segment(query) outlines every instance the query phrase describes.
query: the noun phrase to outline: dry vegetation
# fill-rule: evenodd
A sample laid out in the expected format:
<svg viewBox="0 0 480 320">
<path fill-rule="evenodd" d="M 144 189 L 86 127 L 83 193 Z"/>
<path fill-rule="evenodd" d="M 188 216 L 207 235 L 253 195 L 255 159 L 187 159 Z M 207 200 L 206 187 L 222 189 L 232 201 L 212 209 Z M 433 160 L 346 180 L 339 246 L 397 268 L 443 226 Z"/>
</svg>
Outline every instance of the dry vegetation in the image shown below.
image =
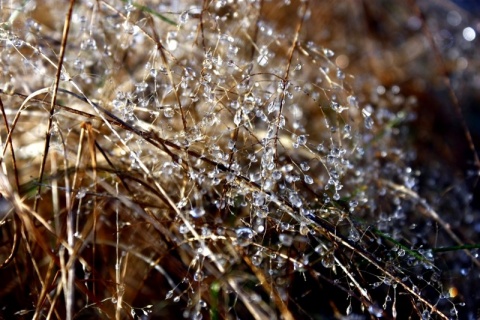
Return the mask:
<svg viewBox="0 0 480 320">
<path fill-rule="evenodd" d="M 157 319 L 161 318 L 224 319 L 373 319 L 378 318 L 475 319 L 480 298 L 475 289 L 480 287 L 478 251 L 480 219 L 477 182 L 480 170 L 475 143 L 479 133 L 469 101 L 480 101 L 478 38 L 479 22 L 467 11 L 447 1 L 322 1 L 318 0 L 116 1 L 16 1 L 0 1 L 1 134 L 0 213 L 0 319 Z"/>
</svg>

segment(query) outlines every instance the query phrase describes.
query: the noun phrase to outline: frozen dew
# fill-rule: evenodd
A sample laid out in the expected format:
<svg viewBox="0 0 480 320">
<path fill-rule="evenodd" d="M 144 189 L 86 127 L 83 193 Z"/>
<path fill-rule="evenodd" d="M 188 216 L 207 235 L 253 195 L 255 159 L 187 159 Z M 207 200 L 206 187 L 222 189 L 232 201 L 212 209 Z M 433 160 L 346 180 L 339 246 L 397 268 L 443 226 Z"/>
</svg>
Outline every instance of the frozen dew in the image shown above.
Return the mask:
<svg viewBox="0 0 480 320">
<path fill-rule="evenodd" d="M 240 227 L 235 230 L 236 236 L 236 240 L 238 245 L 244 247 L 249 246 L 253 241 L 254 234 L 252 230 L 253 229 L 251 229 L 247 227 Z"/>
</svg>

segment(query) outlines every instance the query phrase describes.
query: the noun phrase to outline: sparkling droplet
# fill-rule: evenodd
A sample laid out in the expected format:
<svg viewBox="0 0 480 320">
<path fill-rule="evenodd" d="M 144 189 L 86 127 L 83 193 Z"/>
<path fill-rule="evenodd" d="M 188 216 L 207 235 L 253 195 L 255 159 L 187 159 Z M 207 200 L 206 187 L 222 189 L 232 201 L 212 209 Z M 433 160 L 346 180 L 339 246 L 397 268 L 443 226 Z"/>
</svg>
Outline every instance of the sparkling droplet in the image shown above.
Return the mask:
<svg viewBox="0 0 480 320">
<path fill-rule="evenodd" d="M 257 59 L 257 63 L 261 66 L 265 66 L 268 64 L 269 60 L 268 54 L 268 50 L 266 47 L 262 47 L 260 50 L 259 55 Z"/>
<path fill-rule="evenodd" d="M 179 22 L 180 24 L 184 24 L 188 21 L 189 17 L 189 15 L 188 11 L 186 11 L 182 13 L 179 18 Z"/>
<path fill-rule="evenodd" d="M 255 253 L 252 257 L 252 264 L 256 265 L 254 266 L 259 266 L 262 262 L 263 261 L 263 257 L 261 253 L 262 252 L 259 252 Z"/>
<path fill-rule="evenodd" d="M 76 196 L 77 199 L 81 199 L 85 197 L 86 193 L 86 190 L 83 188 L 81 188 L 78 192 Z"/>
<path fill-rule="evenodd" d="M 334 265 L 334 257 L 333 253 L 328 253 L 321 257 L 321 261 L 322 265 L 326 268 L 332 268 Z"/>
<path fill-rule="evenodd" d="M 250 228 L 246 227 L 241 227 L 237 229 L 236 230 L 236 234 L 237 240 L 236 238 L 238 245 L 239 245 L 243 247 L 250 245 L 252 243 L 254 235 L 253 231 Z"/>
<path fill-rule="evenodd" d="M 304 178 L 305 183 L 308 184 L 313 184 L 314 181 L 313 178 L 308 175 L 305 175 Z"/>
<path fill-rule="evenodd" d="M 194 275 L 194 280 L 198 282 L 202 281 L 204 278 L 204 272 L 200 270 L 197 270 Z"/>
<path fill-rule="evenodd" d="M 279 239 L 282 245 L 286 246 L 287 247 L 291 246 L 293 242 L 293 238 L 292 235 L 283 233 L 279 235 Z"/>
<path fill-rule="evenodd" d="M 264 205 L 265 201 L 265 197 L 263 193 L 262 192 L 254 191 L 252 195 L 253 199 L 253 205 L 259 207 Z"/>
<path fill-rule="evenodd" d="M 240 109 L 239 108 L 236 112 L 233 120 L 234 124 L 238 126 L 241 122 L 242 118 L 242 110 Z"/>
<path fill-rule="evenodd" d="M 357 242 L 360 240 L 360 235 L 356 228 L 352 227 L 351 227 L 348 238 L 350 241 Z"/>
<path fill-rule="evenodd" d="M 364 121 L 365 125 L 365 128 L 370 130 L 370 128 L 371 130 L 374 124 L 374 122 L 372 118 L 368 116 L 369 117 L 365 117 Z"/>
<path fill-rule="evenodd" d="M 300 145 L 305 145 L 307 141 L 307 139 L 305 135 L 301 135 L 297 137 L 297 143 Z"/>
<path fill-rule="evenodd" d="M 205 211 L 204 208 L 198 207 L 194 208 L 192 208 L 189 212 L 190 215 L 194 218 L 199 218 L 205 215 Z"/>
<path fill-rule="evenodd" d="M 383 309 L 375 305 L 370 305 L 368 308 L 369 313 L 376 317 L 382 317 L 383 313 Z"/>
<path fill-rule="evenodd" d="M 289 200 L 292 204 L 294 206 L 298 208 L 300 208 L 303 204 L 302 200 L 296 192 L 290 192 L 289 196 Z"/>
<path fill-rule="evenodd" d="M 170 107 L 165 107 L 164 110 L 164 116 L 167 118 L 172 118 L 174 115 L 174 109 Z"/>
</svg>

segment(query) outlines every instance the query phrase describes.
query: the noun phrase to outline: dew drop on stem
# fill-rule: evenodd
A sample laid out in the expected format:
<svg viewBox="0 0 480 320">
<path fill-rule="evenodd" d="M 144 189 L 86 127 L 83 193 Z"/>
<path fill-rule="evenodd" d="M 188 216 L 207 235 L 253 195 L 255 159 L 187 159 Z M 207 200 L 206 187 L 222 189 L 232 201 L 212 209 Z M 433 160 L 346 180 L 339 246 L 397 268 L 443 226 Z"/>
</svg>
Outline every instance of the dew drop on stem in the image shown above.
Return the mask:
<svg viewBox="0 0 480 320">
<path fill-rule="evenodd" d="M 240 246 L 245 247 L 251 244 L 253 240 L 254 236 L 253 230 L 247 227 L 240 227 L 235 230 L 237 244 Z"/>
</svg>

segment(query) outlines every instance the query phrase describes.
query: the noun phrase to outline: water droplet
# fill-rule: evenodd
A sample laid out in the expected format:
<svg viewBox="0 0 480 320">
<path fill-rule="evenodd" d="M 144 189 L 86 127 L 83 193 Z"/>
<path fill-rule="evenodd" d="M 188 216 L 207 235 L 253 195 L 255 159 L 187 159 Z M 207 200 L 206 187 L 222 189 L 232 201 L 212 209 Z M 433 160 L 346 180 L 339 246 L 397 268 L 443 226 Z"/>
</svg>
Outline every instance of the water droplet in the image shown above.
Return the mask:
<svg viewBox="0 0 480 320">
<path fill-rule="evenodd" d="M 81 199 L 85 197 L 86 193 L 86 189 L 82 188 L 78 191 L 78 192 L 76 196 L 77 199 Z"/>
<path fill-rule="evenodd" d="M 364 120 L 365 128 L 370 130 L 370 128 L 371 130 L 374 124 L 374 122 L 372 118 L 368 116 L 367 118 L 366 116 Z"/>
<path fill-rule="evenodd" d="M 200 282 L 201 281 L 204 279 L 204 272 L 201 270 L 197 270 L 194 275 L 194 281 Z"/>
<path fill-rule="evenodd" d="M 252 264 L 256 266 L 258 266 L 262 263 L 263 259 L 262 253 L 260 252 L 255 253 L 252 257 Z"/>
<path fill-rule="evenodd" d="M 266 66 L 269 61 L 268 53 L 268 49 L 266 47 L 262 47 L 260 50 L 259 55 L 257 58 L 257 63 L 261 66 Z"/>
<path fill-rule="evenodd" d="M 332 268 L 334 265 L 334 257 L 333 253 L 327 253 L 321 257 L 321 261 L 322 265 L 326 268 Z"/>
<path fill-rule="evenodd" d="M 171 31 L 167 33 L 167 34 L 166 40 L 167 48 L 172 51 L 176 50 L 178 46 L 177 36 L 177 32 L 175 31 Z"/>
<path fill-rule="evenodd" d="M 236 112 L 233 120 L 234 124 L 238 126 L 241 122 L 242 118 L 242 110 L 240 109 L 239 108 Z"/>
<path fill-rule="evenodd" d="M 173 290 L 171 290 L 167 292 L 165 299 L 169 299 L 173 297 Z"/>
<path fill-rule="evenodd" d="M 301 164 L 300 162 L 300 167 L 302 170 L 303 171 L 308 171 L 310 168 L 309 164 L 306 162 L 302 162 Z"/>
<path fill-rule="evenodd" d="M 368 308 L 369 313 L 376 317 L 382 317 L 383 313 L 383 309 L 375 305 L 370 305 Z"/>
<path fill-rule="evenodd" d="M 314 182 L 313 178 L 308 175 L 305 175 L 304 178 L 305 183 L 308 184 L 313 184 Z"/>
<path fill-rule="evenodd" d="M 283 245 L 288 247 L 292 245 L 293 241 L 293 239 L 292 235 L 283 233 L 279 235 L 279 239 L 282 245 Z"/>
<path fill-rule="evenodd" d="M 305 145 L 307 141 L 307 139 L 305 135 L 301 135 L 297 137 L 297 143 L 300 145 Z"/>
<path fill-rule="evenodd" d="M 263 193 L 258 191 L 254 191 L 252 194 L 253 200 L 253 205 L 259 207 L 264 205 L 265 201 L 265 197 Z"/>
<path fill-rule="evenodd" d="M 179 17 L 179 22 L 180 24 L 184 24 L 188 21 L 189 17 L 189 15 L 188 11 L 184 11 Z"/>
<path fill-rule="evenodd" d="M 424 310 L 422 313 L 421 318 L 422 316 L 422 320 L 429 320 L 430 318 L 430 314 L 429 310 Z"/>
<path fill-rule="evenodd" d="M 135 85 L 136 89 L 136 92 L 139 93 L 144 92 L 148 87 L 148 83 L 144 82 L 139 82 L 141 83 L 136 83 Z"/>
<path fill-rule="evenodd" d="M 358 231 L 352 226 L 350 230 L 348 238 L 350 241 L 357 242 L 360 240 L 360 235 Z"/>
<path fill-rule="evenodd" d="M 193 218 L 199 218 L 205 215 L 205 211 L 204 208 L 200 207 L 195 207 L 190 210 L 189 213 Z"/>
<path fill-rule="evenodd" d="M 450 315 L 453 316 L 457 316 L 458 311 L 456 311 L 458 310 L 454 307 L 450 309 Z"/>
<path fill-rule="evenodd" d="M 179 227 L 179 231 L 181 234 L 185 234 L 189 232 L 189 228 L 184 224 L 181 224 Z"/>
<path fill-rule="evenodd" d="M 280 180 L 282 178 L 282 174 L 280 170 L 274 170 L 272 173 L 272 177 L 276 180 Z"/>
<path fill-rule="evenodd" d="M 327 58 L 330 58 L 334 56 L 334 52 L 332 50 L 328 49 L 324 48 L 326 49 L 323 49 L 323 52 Z"/>
<path fill-rule="evenodd" d="M 82 72 L 84 70 L 85 66 L 85 65 L 84 61 L 78 58 L 74 61 L 74 69 L 79 71 Z"/>
<path fill-rule="evenodd" d="M 294 207 L 300 208 L 303 204 L 302 200 L 301 199 L 297 193 L 292 191 L 289 195 L 289 200 Z"/>
<path fill-rule="evenodd" d="M 236 230 L 237 244 L 243 247 L 250 245 L 252 243 L 254 235 L 253 231 L 250 228 L 246 227 L 241 227 L 237 229 Z"/>
<path fill-rule="evenodd" d="M 326 254 L 325 253 L 326 251 L 323 245 L 321 244 L 317 245 L 314 249 L 314 251 L 318 253 L 320 255 Z"/>
<path fill-rule="evenodd" d="M 352 306 L 350 303 L 346 310 L 346 314 L 347 316 L 351 314 L 352 312 Z"/>
</svg>

